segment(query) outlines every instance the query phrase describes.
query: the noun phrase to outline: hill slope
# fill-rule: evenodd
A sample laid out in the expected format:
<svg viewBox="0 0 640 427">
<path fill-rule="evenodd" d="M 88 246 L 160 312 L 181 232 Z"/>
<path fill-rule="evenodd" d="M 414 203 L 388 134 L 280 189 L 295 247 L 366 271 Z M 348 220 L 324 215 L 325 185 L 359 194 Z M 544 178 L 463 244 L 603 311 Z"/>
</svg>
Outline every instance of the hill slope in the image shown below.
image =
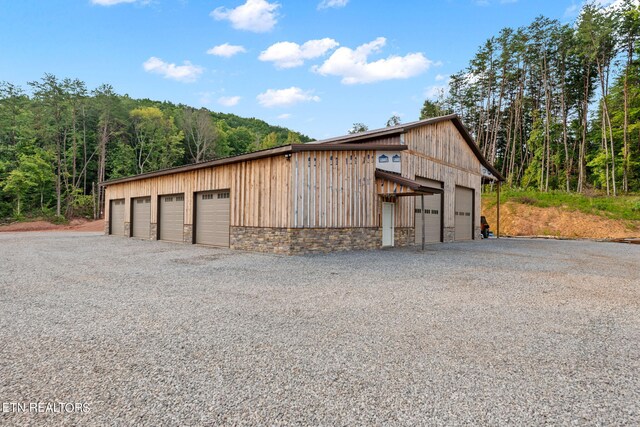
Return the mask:
<svg viewBox="0 0 640 427">
<path fill-rule="evenodd" d="M 559 194 L 515 193 L 506 193 L 502 199 L 500 233 L 504 236 L 551 236 L 555 237 L 609 239 L 640 237 L 640 209 L 637 209 L 638 196 L 627 197 L 619 196 L 612 201 L 617 207 L 601 208 L 614 198 L 591 197 L 576 195 Z M 487 218 L 492 230 L 496 232 L 496 193 L 483 194 L 482 203 L 482 214 Z"/>
</svg>

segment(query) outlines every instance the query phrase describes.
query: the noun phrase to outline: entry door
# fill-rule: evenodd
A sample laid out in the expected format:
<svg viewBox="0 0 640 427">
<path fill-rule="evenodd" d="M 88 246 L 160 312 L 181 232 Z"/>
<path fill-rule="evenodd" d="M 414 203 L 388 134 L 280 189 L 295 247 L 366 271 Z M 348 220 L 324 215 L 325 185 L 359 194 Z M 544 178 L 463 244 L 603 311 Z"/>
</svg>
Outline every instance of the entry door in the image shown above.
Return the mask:
<svg viewBox="0 0 640 427">
<path fill-rule="evenodd" d="M 125 201 L 123 198 L 118 200 L 112 200 L 110 203 L 110 234 L 115 235 L 124 236 L 125 232 L 124 234 Z"/>
<path fill-rule="evenodd" d="M 162 196 L 160 199 L 160 239 L 165 240 L 179 242 L 183 242 L 184 208 L 184 197 L 181 193 L 180 195 Z"/>
<path fill-rule="evenodd" d="M 394 216 L 395 208 L 395 203 L 388 203 L 384 202 L 386 203 L 382 203 L 382 246 L 394 246 L 394 226 L 395 220 Z"/>
<path fill-rule="evenodd" d="M 423 214 L 422 210 L 424 209 L 425 235 L 425 243 L 436 243 L 441 241 L 442 219 L 441 198 L 442 194 L 424 195 L 424 208 L 422 208 L 421 201 L 421 196 L 415 196 L 415 244 L 422 244 L 422 228 Z M 436 188 L 442 188 L 442 183 L 437 181 L 416 177 L 416 181 L 429 187 Z"/>
<path fill-rule="evenodd" d="M 149 239 L 150 235 L 150 197 L 139 198 L 131 199 L 133 213 L 132 216 L 132 236 L 138 238 Z"/>
<path fill-rule="evenodd" d="M 196 197 L 196 243 L 217 246 L 229 247 L 230 211 L 230 193 L 228 189 L 224 191 L 197 193 Z"/>
<path fill-rule="evenodd" d="M 455 194 L 455 240 L 472 240 L 473 236 L 473 190 L 465 187 L 456 187 Z"/>
</svg>

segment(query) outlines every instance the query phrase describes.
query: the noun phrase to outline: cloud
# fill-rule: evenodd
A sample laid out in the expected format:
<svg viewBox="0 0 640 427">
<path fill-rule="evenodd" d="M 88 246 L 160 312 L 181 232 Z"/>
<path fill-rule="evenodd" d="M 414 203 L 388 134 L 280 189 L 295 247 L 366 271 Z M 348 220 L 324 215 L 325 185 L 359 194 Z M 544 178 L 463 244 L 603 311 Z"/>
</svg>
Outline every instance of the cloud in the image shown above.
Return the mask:
<svg viewBox="0 0 640 427">
<path fill-rule="evenodd" d="M 218 103 L 224 106 L 230 107 L 235 106 L 238 104 L 242 97 L 238 96 L 231 96 L 229 97 L 221 97 L 217 99 Z"/>
<path fill-rule="evenodd" d="M 171 79 L 183 82 L 194 82 L 202 74 L 204 70 L 202 67 L 192 64 L 188 61 L 184 61 L 184 65 L 177 65 L 173 63 L 168 63 L 157 57 L 151 57 L 143 63 L 144 70 L 148 72 L 162 75 L 164 78 Z"/>
<path fill-rule="evenodd" d="M 361 45 L 354 50 L 346 47 L 339 47 L 320 67 L 316 66 L 311 69 L 322 75 L 333 75 L 342 77 L 342 84 L 361 84 L 393 79 L 404 79 L 419 75 L 435 64 L 421 53 L 411 53 L 404 56 L 392 56 L 372 62 L 368 62 L 369 55 L 379 51 L 386 45 L 385 37 L 380 37 L 369 43 Z"/>
<path fill-rule="evenodd" d="M 318 4 L 318 8 L 319 10 L 323 9 L 332 8 L 341 8 L 346 6 L 349 0 L 323 0 Z"/>
<path fill-rule="evenodd" d="M 277 119 L 284 120 L 289 119 L 292 115 L 289 113 L 285 113 L 283 114 L 279 114 L 281 115 L 277 116 Z"/>
<path fill-rule="evenodd" d="M 277 3 L 270 3 L 265 0 L 247 0 L 245 3 L 233 9 L 228 9 L 224 7 L 219 7 L 212 11 L 210 15 L 217 20 L 228 20 L 234 29 L 244 30 L 258 33 L 267 32 L 273 29 L 277 22 L 277 10 L 281 5 Z"/>
<path fill-rule="evenodd" d="M 437 81 L 440 81 L 447 80 L 449 77 L 445 75 L 441 74 L 437 74 L 435 77 L 436 82 Z"/>
<path fill-rule="evenodd" d="M 272 45 L 260 54 L 259 60 L 273 62 L 277 68 L 293 68 L 303 65 L 305 60 L 319 57 L 324 55 L 329 51 L 340 45 L 338 42 L 330 38 L 325 38 L 318 40 L 311 40 L 301 45 L 291 42 L 279 42 Z"/>
<path fill-rule="evenodd" d="M 291 88 L 277 90 L 273 89 L 269 89 L 265 92 L 258 95 L 257 99 L 260 104 L 265 107 L 269 107 L 288 106 L 303 102 L 308 102 L 312 101 L 316 102 L 321 101 L 319 97 L 312 94 L 312 91 L 305 91 L 297 87 L 289 87 Z"/>
<path fill-rule="evenodd" d="M 609 11 L 614 10 L 620 9 L 623 4 L 623 0 L 596 0 L 592 3 L 598 8 L 605 9 Z M 585 1 L 578 3 L 574 2 L 565 9 L 564 16 L 566 18 L 576 18 L 580 13 L 582 9 L 587 2 Z M 635 3 L 636 5 L 640 5 L 640 1 L 636 0 Z"/>
<path fill-rule="evenodd" d="M 224 44 L 216 46 L 207 50 L 207 54 L 229 58 L 237 54 L 246 52 L 246 50 L 243 46 L 237 45 L 231 45 L 228 43 L 224 43 Z"/>
</svg>

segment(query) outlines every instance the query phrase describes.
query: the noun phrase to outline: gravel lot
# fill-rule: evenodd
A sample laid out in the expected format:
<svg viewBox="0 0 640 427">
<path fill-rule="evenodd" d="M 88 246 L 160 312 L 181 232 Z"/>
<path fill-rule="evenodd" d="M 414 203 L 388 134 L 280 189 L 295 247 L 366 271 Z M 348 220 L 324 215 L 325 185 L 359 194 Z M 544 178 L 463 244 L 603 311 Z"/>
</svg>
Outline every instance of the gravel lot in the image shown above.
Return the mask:
<svg viewBox="0 0 640 427">
<path fill-rule="evenodd" d="M 148 242 L 84 233 L 0 233 L 0 403 L 17 402 L 86 402 L 90 412 L 65 414 L 32 414 L 0 413 L 1 425 L 257 425 L 478 425 L 640 425 L 640 245 L 568 241 L 505 239 L 431 246 L 425 252 L 401 249 L 299 257 L 273 256 L 159 242 Z"/>
</svg>

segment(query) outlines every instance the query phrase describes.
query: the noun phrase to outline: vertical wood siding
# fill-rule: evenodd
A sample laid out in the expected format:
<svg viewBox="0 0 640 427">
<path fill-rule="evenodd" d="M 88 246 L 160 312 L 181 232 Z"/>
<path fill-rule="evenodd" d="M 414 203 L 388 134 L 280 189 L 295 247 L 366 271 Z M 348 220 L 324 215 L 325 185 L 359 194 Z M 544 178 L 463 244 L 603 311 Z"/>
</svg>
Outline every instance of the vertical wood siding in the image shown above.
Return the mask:
<svg viewBox="0 0 640 427">
<path fill-rule="evenodd" d="M 354 227 L 377 227 L 379 222 L 379 202 L 376 192 L 375 167 L 375 151 L 317 151 L 295 153 L 292 157 L 292 173 L 293 215 L 292 228 L 306 228 L 327 227 L 331 228 Z"/>
<path fill-rule="evenodd" d="M 409 130 L 405 135 L 404 142 L 409 147 L 407 151 L 402 152 L 402 175 L 409 178 L 421 177 L 444 182 L 444 208 L 443 217 L 444 227 L 455 227 L 455 185 L 473 189 L 475 193 L 474 220 L 477 226 L 480 222 L 480 189 L 481 183 L 480 162 L 454 125 L 450 120 L 438 123 Z M 408 206 L 402 210 L 403 216 L 398 216 L 401 223 L 396 222 L 396 226 L 405 226 L 414 227 L 414 213 L 415 198 L 406 198 L 401 202 Z"/>
<path fill-rule="evenodd" d="M 288 227 L 291 209 L 290 184 L 290 161 L 280 156 L 201 169 L 117 184 L 109 185 L 106 191 L 107 207 L 111 199 L 125 198 L 128 204 L 131 197 L 151 196 L 151 223 L 157 223 L 157 204 L 158 196 L 172 194 L 185 193 L 184 224 L 192 224 L 193 216 L 193 193 L 202 191 L 230 189 L 231 219 L 231 226 L 280 227 Z M 130 208 L 125 210 L 125 221 L 130 222 Z M 108 219 L 108 207 L 104 217 Z"/>
</svg>

